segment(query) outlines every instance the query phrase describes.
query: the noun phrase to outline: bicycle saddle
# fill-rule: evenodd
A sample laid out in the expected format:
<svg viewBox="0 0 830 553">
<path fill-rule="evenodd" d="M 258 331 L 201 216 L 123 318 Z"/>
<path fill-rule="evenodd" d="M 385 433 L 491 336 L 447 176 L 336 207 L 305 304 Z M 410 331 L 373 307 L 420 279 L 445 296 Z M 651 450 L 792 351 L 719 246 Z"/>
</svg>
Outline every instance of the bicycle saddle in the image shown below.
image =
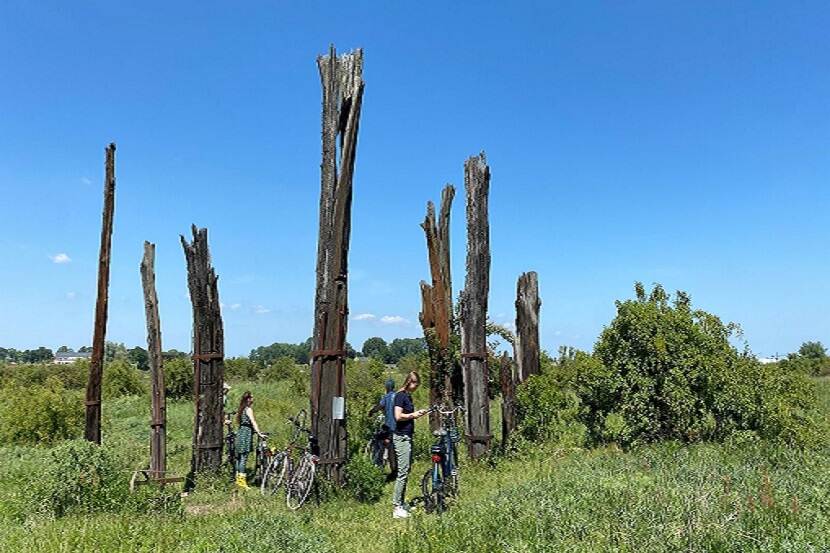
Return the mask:
<svg viewBox="0 0 830 553">
<path fill-rule="evenodd" d="M 432 433 L 433 435 L 437 437 L 446 435 L 447 433 L 448 432 L 444 429 L 440 429 L 438 430 L 434 430 Z"/>
</svg>

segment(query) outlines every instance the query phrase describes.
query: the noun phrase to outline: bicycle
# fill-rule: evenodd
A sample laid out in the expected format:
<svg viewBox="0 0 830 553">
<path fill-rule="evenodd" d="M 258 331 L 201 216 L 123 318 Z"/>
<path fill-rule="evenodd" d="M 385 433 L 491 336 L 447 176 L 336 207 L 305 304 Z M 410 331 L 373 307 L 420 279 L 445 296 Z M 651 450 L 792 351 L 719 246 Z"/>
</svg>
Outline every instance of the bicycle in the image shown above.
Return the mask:
<svg viewBox="0 0 830 553">
<path fill-rule="evenodd" d="M 293 464 L 292 453 L 300 436 L 301 430 L 305 426 L 306 414 L 305 410 L 301 410 L 296 417 L 288 417 L 288 421 L 292 424 L 293 428 L 292 434 L 288 445 L 282 450 L 274 451 L 270 462 L 265 471 L 261 484 L 261 491 L 262 495 L 273 495 L 283 484 L 287 475 L 293 473 Z"/>
<path fill-rule="evenodd" d="M 385 415 L 379 414 L 375 421 L 372 436 L 363 448 L 363 454 L 367 458 L 375 465 L 382 468 L 387 464 L 394 472 L 394 452 L 391 447 L 392 434 L 385 426 Z"/>
<path fill-rule="evenodd" d="M 236 437 L 236 433 L 233 429 L 232 422 L 232 418 L 236 413 L 236 411 L 232 411 L 225 414 L 224 424 L 227 430 L 227 433 L 225 437 L 226 461 L 230 468 L 230 472 L 229 474 L 232 480 L 235 478 L 236 472 L 235 445 Z"/>
<path fill-rule="evenodd" d="M 272 452 L 267 443 L 269 435 L 270 434 L 264 433 L 258 437 L 257 446 L 255 452 L 255 462 L 253 478 L 252 482 L 256 485 L 262 482 L 264 478 L 264 473 L 271 464 Z"/>
<path fill-rule="evenodd" d="M 300 427 L 300 431 L 307 434 L 307 443 L 299 460 L 293 471 L 287 475 L 286 482 L 286 503 L 289 509 L 296 510 L 300 508 L 306 500 L 313 486 L 317 463 L 319 462 L 318 449 L 318 440 L 312 433 L 310 429 Z"/>
<path fill-rule="evenodd" d="M 456 445 L 460 440 L 460 435 L 456 426 L 455 413 L 464 410 L 461 406 L 446 410 L 437 405 L 430 408 L 430 412 L 438 412 L 441 417 L 441 429 L 433 433 L 437 439 L 430 449 L 432 466 L 423 476 L 421 483 L 425 512 L 443 513 L 446 509 L 446 500 L 451 497 L 456 498 L 459 492 L 457 457 L 457 449 Z"/>
</svg>

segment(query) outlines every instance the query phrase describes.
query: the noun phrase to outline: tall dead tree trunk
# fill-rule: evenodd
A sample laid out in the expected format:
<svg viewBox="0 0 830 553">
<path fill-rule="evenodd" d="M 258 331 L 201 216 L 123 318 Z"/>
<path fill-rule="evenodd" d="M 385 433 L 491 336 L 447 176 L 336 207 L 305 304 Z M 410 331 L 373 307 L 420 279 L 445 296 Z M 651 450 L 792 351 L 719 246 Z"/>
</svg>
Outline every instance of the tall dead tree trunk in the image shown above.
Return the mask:
<svg viewBox="0 0 830 553">
<path fill-rule="evenodd" d="M 506 449 L 509 443 L 510 436 L 515 429 L 516 425 L 515 390 L 515 379 L 513 373 L 513 362 L 505 351 L 500 360 L 500 380 L 502 399 L 502 448 Z"/>
<path fill-rule="evenodd" d="M 86 391 L 85 439 L 100 444 L 101 440 L 101 385 L 103 369 L 108 308 L 108 293 L 110 270 L 111 249 L 115 196 L 115 144 L 110 142 L 105 151 L 105 169 L 104 202 L 102 220 L 97 287 L 97 296 L 94 327 L 93 348 Z"/>
<path fill-rule="evenodd" d="M 519 278 L 517 284 L 516 315 L 516 338 L 514 347 L 517 366 L 517 377 L 519 382 L 524 382 L 529 376 L 540 373 L 539 315 L 541 303 L 539 297 L 537 272 L 532 272 L 523 273 Z"/>
<path fill-rule="evenodd" d="M 151 394 L 152 410 L 150 446 L 150 473 L 152 478 L 157 479 L 164 478 L 166 471 L 166 402 L 160 324 L 158 309 L 158 301 L 155 284 L 154 262 L 155 258 L 155 245 L 145 241 L 144 246 L 144 254 L 140 269 L 145 305 L 147 336 L 147 347 L 152 388 Z"/>
<path fill-rule="evenodd" d="M 465 184 L 467 204 L 467 252 L 465 288 L 461 300 L 461 344 L 469 452 L 472 459 L 479 459 L 489 452 L 492 435 L 490 429 L 488 385 L 489 374 L 487 362 L 488 358 L 486 331 L 490 260 L 489 238 L 488 203 L 490 172 L 484 153 L 468 159 L 465 164 Z"/>
<path fill-rule="evenodd" d="M 432 285 L 421 281 L 422 308 L 420 320 L 428 347 L 431 365 L 430 380 L 430 403 L 435 404 L 441 402 L 450 406 L 453 396 L 453 385 L 454 363 L 451 348 L 452 320 L 453 316 L 451 283 L 449 229 L 451 206 L 456 191 L 452 185 L 447 185 L 442 192 L 440 214 L 436 223 L 435 209 L 432 202 L 427 202 L 427 211 L 425 219 L 421 226 L 425 232 Z M 431 413 L 430 424 L 433 430 L 440 428 L 440 419 L 437 413 Z"/>
<path fill-rule="evenodd" d="M 345 343 L 348 311 L 347 274 L 353 175 L 359 122 L 364 84 L 362 77 L 363 53 L 361 49 L 338 57 L 333 45 L 328 55 L 317 58 L 323 94 L 321 189 L 314 333 L 313 337 L 311 394 L 312 430 L 319 439 L 320 460 L 324 473 L 338 484 L 344 481 L 343 467 L 347 457 L 347 439 L 345 413 L 343 406 L 345 394 Z"/>
<path fill-rule="evenodd" d="M 221 467 L 223 440 L 223 415 L 222 392 L 224 377 L 224 336 L 217 282 L 218 278 L 212 266 L 208 246 L 207 229 L 197 229 L 195 224 L 192 228 L 193 240 L 189 244 L 184 236 L 180 236 L 187 264 L 189 289 L 193 312 L 193 347 L 195 416 L 190 481 L 200 472 L 216 471 Z"/>
</svg>

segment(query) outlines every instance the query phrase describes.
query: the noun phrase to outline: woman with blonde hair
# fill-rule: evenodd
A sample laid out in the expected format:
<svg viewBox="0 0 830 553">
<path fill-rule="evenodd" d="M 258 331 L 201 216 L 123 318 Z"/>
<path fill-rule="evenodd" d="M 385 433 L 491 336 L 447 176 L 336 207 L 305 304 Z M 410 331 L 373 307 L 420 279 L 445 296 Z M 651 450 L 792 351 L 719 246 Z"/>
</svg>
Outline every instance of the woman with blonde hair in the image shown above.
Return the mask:
<svg viewBox="0 0 830 553">
<path fill-rule="evenodd" d="M 419 386 L 420 380 L 418 373 L 413 371 L 407 374 L 403 385 L 395 396 L 394 405 L 395 428 L 393 438 L 393 443 L 397 461 L 397 477 L 395 483 L 392 502 L 393 506 L 393 518 L 406 518 L 410 516 L 407 506 L 404 501 L 408 477 L 410 472 L 412 455 L 412 441 L 414 433 L 414 420 L 428 413 L 428 410 L 423 409 L 415 411 L 411 395 Z"/>
</svg>

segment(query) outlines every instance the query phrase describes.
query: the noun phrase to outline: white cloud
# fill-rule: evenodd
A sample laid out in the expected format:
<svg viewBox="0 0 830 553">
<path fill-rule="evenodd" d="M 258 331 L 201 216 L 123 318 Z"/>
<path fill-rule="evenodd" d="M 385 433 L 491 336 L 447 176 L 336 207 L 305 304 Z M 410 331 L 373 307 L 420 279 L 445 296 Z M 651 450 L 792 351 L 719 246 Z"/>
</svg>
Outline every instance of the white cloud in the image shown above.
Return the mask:
<svg viewBox="0 0 830 553">
<path fill-rule="evenodd" d="M 400 316 L 396 315 L 390 316 L 391 315 L 386 315 L 380 318 L 380 322 L 384 324 L 388 324 L 392 325 L 399 324 L 406 324 L 410 321 Z"/>
<path fill-rule="evenodd" d="M 254 313 L 259 314 L 266 314 L 271 312 L 271 309 L 264 307 L 266 306 L 260 305 L 256 305 L 252 308 L 254 309 Z"/>
<path fill-rule="evenodd" d="M 556 330 L 554 333 L 555 336 L 559 336 L 562 335 L 562 331 L 560 330 Z"/>
<path fill-rule="evenodd" d="M 66 298 L 70 300 L 71 300 L 75 299 L 77 295 L 76 292 L 72 291 L 66 293 Z"/>
<path fill-rule="evenodd" d="M 353 317 L 353 320 L 360 321 L 368 320 L 372 320 L 376 319 L 376 315 L 369 313 L 363 313 L 357 315 Z"/>
<path fill-rule="evenodd" d="M 232 304 L 228 307 L 232 310 L 238 310 L 241 306 L 241 304 L 239 303 L 235 303 L 233 304 Z"/>
<path fill-rule="evenodd" d="M 71 258 L 65 253 L 59 253 L 53 256 L 49 256 L 53 263 L 58 264 L 65 264 L 71 262 Z"/>
<path fill-rule="evenodd" d="M 86 185 L 91 185 L 92 183 L 91 179 L 90 179 L 87 177 L 81 177 L 81 182 Z"/>
</svg>

